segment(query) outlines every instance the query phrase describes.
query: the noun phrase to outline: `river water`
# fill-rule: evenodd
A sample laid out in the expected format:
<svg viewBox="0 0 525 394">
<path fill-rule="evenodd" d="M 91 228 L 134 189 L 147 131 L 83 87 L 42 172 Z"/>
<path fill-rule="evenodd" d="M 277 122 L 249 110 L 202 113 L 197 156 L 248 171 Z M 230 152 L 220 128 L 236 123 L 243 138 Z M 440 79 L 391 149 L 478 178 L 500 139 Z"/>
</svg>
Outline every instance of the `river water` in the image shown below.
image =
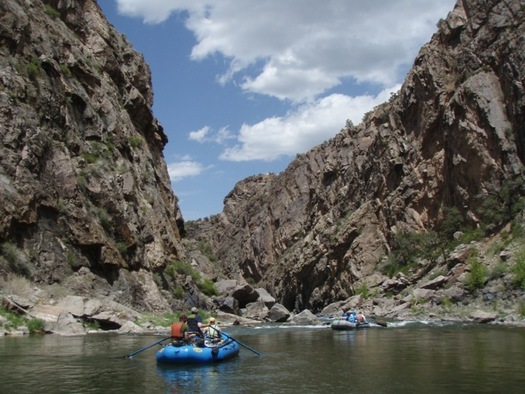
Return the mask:
<svg viewBox="0 0 525 394">
<path fill-rule="evenodd" d="M 156 342 L 163 337 L 102 334 L 93 334 L 77 337 L 49 336 L 0 337 L 0 393 L 304 393 L 327 393 L 340 391 L 348 393 L 525 393 L 525 329 L 519 328 L 449 324 L 431 324 L 414 323 L 390 324 L 387 328 L 378 326 L 354 331 L 333 331 L 328 326 L 316 327 L 290 327 L 271 325 L 252 328 L 228 328 L 227 333 L 249 348 L 241 347 L 239 357 L 219 364 L 189 367 L 156 365 L 155 353 L 161 346 L 156 345 L 130 358 L 124 356 Z"/>
</svg>

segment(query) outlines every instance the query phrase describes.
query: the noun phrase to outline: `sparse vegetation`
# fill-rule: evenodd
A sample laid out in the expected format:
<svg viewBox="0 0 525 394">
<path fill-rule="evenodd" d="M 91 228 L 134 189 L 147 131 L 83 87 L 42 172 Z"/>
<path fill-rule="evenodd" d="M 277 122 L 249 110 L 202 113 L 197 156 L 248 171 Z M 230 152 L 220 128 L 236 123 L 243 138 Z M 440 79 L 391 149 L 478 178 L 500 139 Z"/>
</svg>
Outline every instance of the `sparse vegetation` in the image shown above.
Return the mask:
<svg viewBox="0 0 525 394">
<path fill-rule="evenodd" d="M 443 297 L 441 300 L 441 304 L 445 310 L 449 310 L 453 304 L 449 297 Z"/>
<path fill-rule="evenodd" d="M 60 64 L 60 66 L 59 66 L 61 71 L 65 76 L 70 77 L 71 75 L 71 71 L 67 65 L 65 64 Z"/>
<path fill-rule="evenodd" d="M 190 276 L 195 280 L 200 280 L 200 274 L 194 270 L 188 262 L 182 261 L 175 261 L 166 268 L 165 273 L 174 278 L 177 273 L 185 275 Z"/>
<path fill-rule="evenodd" d="M 2 254 L 7 262 L 11 266 L 17 265 L 19 260 L 19 254 L 18 249 L 15 245 L 10 242 L 6 242 L 2 244 L 2 249 L 1 247 Z"/>
<path fill-rule="evenodd" d="M 104 208 L 100 207 L 91 207 L 92 212 L 94 213 L 98 220 L 101 225 L 108 234 L 111 234 L 113 230 L 113 226 L 112 219 L 108 212 Z"/>
<path fill-rule="evenodd" d="M 74 251 L 70 250 L 68 250 L 66 254 L 66 259 L 68 263 L 71 267 L 74 267 L 76 265 L 77 261 Z"/>
<path fill-rule="evenodd" d="M 455 207 L 449 207 L 444 210 L 443 219 L 436 227 L 435 230 L 430 230 L 425 232 L 403 231 L 395 235 L 393 243 L 393 251 L 388 258 L 389 262 L 383 271 L 390 276 L 393 276 L 399 272 L 407 273 L 411 268 L 415 268 L 417 261 L 423 259 L 435 264 L 439 257 L 446 261 L 448 253 L 459 244 L 479 240 L 483 236 L 483 232 L 474 228 L 468 228 L 464 222 L 464 219 L 459 209 Z"/>
<path fill-rule="evenodd" d="M 215 286 L 215 285 L 213 281 L 209 279 L 204 279 L 203 281 L 199 282 L 198 286 L 201 291 L 205 294 L 209 296 L 216 296 L 221 295 Z"/>
<path fill-rule="evenodd" d="M 31 334 L 42 333 L 44 332 L 44 322 L 39 319 L 29 319 L 25 317 L 15 313 L 9 310 L 2 306 L 0 306 L 0 316 L 4 317 L 6 321 L 2 326 L 7 330 L 15 330 L 25 326 Z"/>
<path fill-rule="evenodd" d="M 1 247 L 1 253 L 3 257 L 7 264 L 8 271 L 18 275 L 29 276 L 30 272 L 29 268 L 22 253 L 14 243 L 8 242 L 4 242 Z"/>
<path fill-rule="evenodd" d="M 515 219 L 519 213 L 525 211 L 525 197 L 521 197 L 525 194 L 525 180 L 521 176 L 515 179 L 507 180 L 500 185 L 492 185 L 488 191 L 488 195 L 481 195 L 477 197 L 483 201 L 477 211 L 481 219 L 482 228 L 485 230 L 485 235 L 500 228 L 507 223 L 513 223 L 513 232 L 515 227 L 517 227 L 515 231 L 523 231 L 522 226 L 515 226 Z"/>
<path fill-rule="evenodd" d="M 46 4 L 45 7 L 45 13 L 51 17 L 51 18 L 56 19 L 60 17 L 60 15 L 59 11 L 55 9 L 55 8 L 48 4 Z"/>
<path fill-rule="evenodd" d="M 355 293 L 356 294 L 360 294 L 366 299 L 370 297 L 370 291 L 366 283 L 362 283 L 356 288 Z"/>
<path fill-rule="evenodd" d="M 393 243 L 393 251 L 388 258 L 388 262 L 384 270 L 386 274 L 392 277 L 398 273 L 401 272 L 406 274 L 411 268 L 415 268 L 417 258 L 425 256 L 431 256 L 431 261 L 437 256 L 435 247 L 433 247 L 433 244 L 435 237 L 433 232 L 420 233 L 409 231 L 404 231 L 395 235 Z"/>
<path fill-rule="evenodd" d="M 97 157 L 92 154 L 88 152 L 86 152 L 82 154 L 82 157 L 87 163 L 92 164 L 96 162 L 97 161 Z"/>
<path fill-rule="evenodd" d="M 213 250 L 209 243 L 208 243 L 204 241 L 200 241 L 197 245 L 197 249 L 211 262 L 217 262 L 218 258 L 213 254 Z"/>
<path fill-rule="evenodd" d="M 525 290 L 525 250 L 521 250 L 516 257 L 516 261 L 513 267 L 512 266 L 512 270 L 514 274 L 514 278 L 513 283 L 517 286 Z"/>
<path fill-rule="evenodd" d="M 476 252 L 470 257 L 469 262 L 470 271 L 468 274 L 465 284 L 466 287 L 472 291 L 483 288 L 486 282 L 487 278 L 487 267 L 481 263 Z"/>
<path fill-rule="evenodd" d="M 82 190 L 86 190 L 87 187 L 89 182 L 86 176 L 86 174 L 81 172 L 77 177 L 77 181 L 78 187 Z"/>
<path fill-rule="evenodd" d="M 128 140 L 130 144 L 131 148 L 136 149 L 142 147 L 144 143 L 144 139 L 140 136 L 130 136 L 128 139 Z"/>
<path fill-rule="evenodd" d="M 520 316 L 520 317 L 525 318 L 525 302 L 520 302 L 518 306 L 518 312 Z"/>
<path fill-rule="evenodd" d="M 164 327 L 168 327 L 174 322 L 178 321 L 180 313 L 167 312 L 162 314 L 147 313 L 143 314 L 143 319 L 135 323 L 142 324 L 146 322 L 149 322 L 156 326 Z"/>
<path fill-rule="evenodd" d="M 177 299 L 183 299 L 185 293 L 184 289 L 181 285 L 177 285 L 173 291 L 173 296 Z"/>
<path fill-rule="evenodd" d="M 498 264 L 494 266 L 490 272 L 489 277 L 489 279 L 496 279 L 504 276 L 508 271 L 508 267 L 506 263 L 504 262 L 499 262 Z"/>
<path fill-rule="evenodd" d="M 35 334 L 43 334 L 45 331 L 45 323 L 40 319 L 31 319 L 27 322 L 27 326 L 28 328 L 30 333 Z"/>
<path fill-rule="evenodd" d="M 209 279 L 203 279 L 200 273 L 193 269 L 190 264 L 184 261 L 175 261 L 168 266 L 164 273 L 173 278 L 178 274 L 189 276 L 193 279 L 200 291 L 209 296 L 215 295 L 219 295 L 219 293 L 215 286 L 214 282 Z M 177 298 L 181 298 L 183 294 L 183 288 L 176 287 L 174 291 L 174 296 Z"/>
<path fill-rule="evenodd" d="M 116 246 L 118 250 L 121 255 L 125 255 L 128 251 L 128 246 L 125 242 L 121 241 L 119 241 L 115 243 L 115 247 Z"/>
<path fill-rule="evenodd" d="M 85 327 L 89 330 L 99 330 L 100 328 L 100 322 L 96 320 L 88 320 L 83 322 L 84 327 Z"/>
<path fill-rule="evenodd" d="M 40 60 L 37 58 L 32 58 L 30 62 L 26 65 L 26 71 L 28 78 L 34 81 L 40 76 L 40 66 L 41 68 Z"/>
</svg>

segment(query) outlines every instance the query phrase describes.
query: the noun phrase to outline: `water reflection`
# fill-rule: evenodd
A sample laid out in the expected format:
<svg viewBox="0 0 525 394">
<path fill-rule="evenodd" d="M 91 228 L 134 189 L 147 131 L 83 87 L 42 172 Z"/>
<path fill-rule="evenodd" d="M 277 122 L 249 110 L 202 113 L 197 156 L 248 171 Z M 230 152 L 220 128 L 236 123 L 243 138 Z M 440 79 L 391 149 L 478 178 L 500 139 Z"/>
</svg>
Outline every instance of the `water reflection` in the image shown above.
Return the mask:
<svg viewBox="0 0 525 394">
<path fill-rule="evenodd" d="M 238 363 L 237 360 L 229 360 L 219 363 L 187 366 L 173 365 L 157 365 L 156 372 L 166 382 L 167 386 L 165 393 L 174 393 L 197 392 L 205 393 L 209 392 L 218 393 L 226 391 L 224 375 L 236 372 Z"/>
</svg>

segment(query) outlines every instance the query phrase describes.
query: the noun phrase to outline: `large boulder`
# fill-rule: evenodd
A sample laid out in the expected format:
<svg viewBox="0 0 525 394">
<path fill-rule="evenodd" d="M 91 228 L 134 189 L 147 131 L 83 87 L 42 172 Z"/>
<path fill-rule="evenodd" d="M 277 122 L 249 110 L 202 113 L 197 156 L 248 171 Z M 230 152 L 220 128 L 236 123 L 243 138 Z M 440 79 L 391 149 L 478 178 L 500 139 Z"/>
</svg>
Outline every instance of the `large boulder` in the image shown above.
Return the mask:
<svg viewBox="0 0 525 394">
<path fill-rule="evenodd" d="M 239 302 L 239 307 L 244 308 L 248 304 L 256 301 L 259 297 L 259 293 L 250 285 L 246 283 L 242 285 L 237 286 L 230 294 Z"/>
<path fill-rule="evenodd" d="M 289 321 L 290 324 L 297 325 L 318 325 L 322 324 L 322 323 L 318 317 L 310 311 L 308 310 L 303 310 L 303 311 L 296 315 L 292 316 L 290 320 Z"/>
<path fill-rule="evenodd" d="M 244 310 L 243 316 L 253 319 L 258 320 L 263 320 L 267 319 L 269 313 L 269 309 L 263 301 L 259 300 L 248 304 Z"/>
<path fill-rule="evenodd" d="M 265 304 L 268 309 L 271 309 L 276 302 L 275 298 L 269 294 L 267 290 L 263 288 L 257 288 L 256 291 L 259 295 L 259 300 L 260 300 Z"/>
<path fill-rule="evenodd" d="M 218 300 L 219 305 L 218 305 L 220 310 L 227 313 L 234 314 L 238 314 L 240 313 L 239 306 L 239 302 L 235 298 L 231 296 L 226 297 Z"/>
<path fill-rule="evenodd" d="M 86 335 L 86 330 L 82 322 L 69 313 L 61 313 L 54 322 L 49 322 L 49 321 L 45 323 L 45 331 L 65 336 L 82 335 Z"/>
<path fill-rule="evenodd" d="M 273 305 L 268 314 L 270 321 L 275 322 L 286 322 L 291 315 L 287 308 L 286 308 L 282 305 L 278 303 L 277 303 Z"/>
</svg>

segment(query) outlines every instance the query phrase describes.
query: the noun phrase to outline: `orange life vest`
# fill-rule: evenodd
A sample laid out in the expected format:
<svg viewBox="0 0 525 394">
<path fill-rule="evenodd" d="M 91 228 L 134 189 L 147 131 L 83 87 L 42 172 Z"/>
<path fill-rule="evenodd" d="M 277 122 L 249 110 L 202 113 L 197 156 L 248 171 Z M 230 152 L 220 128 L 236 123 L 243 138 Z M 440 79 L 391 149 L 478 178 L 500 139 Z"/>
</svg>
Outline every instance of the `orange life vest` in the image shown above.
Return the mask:
<svg viewBox="0 0 525 394">
<path fill-rule="evenodd" d="M 176 323 L 173 323 L 171 327 L 171 336 L 172 338 L 183 339 L 183 334 L 182 330 L 184 323 L 180 322 Z"/>
</svg>

